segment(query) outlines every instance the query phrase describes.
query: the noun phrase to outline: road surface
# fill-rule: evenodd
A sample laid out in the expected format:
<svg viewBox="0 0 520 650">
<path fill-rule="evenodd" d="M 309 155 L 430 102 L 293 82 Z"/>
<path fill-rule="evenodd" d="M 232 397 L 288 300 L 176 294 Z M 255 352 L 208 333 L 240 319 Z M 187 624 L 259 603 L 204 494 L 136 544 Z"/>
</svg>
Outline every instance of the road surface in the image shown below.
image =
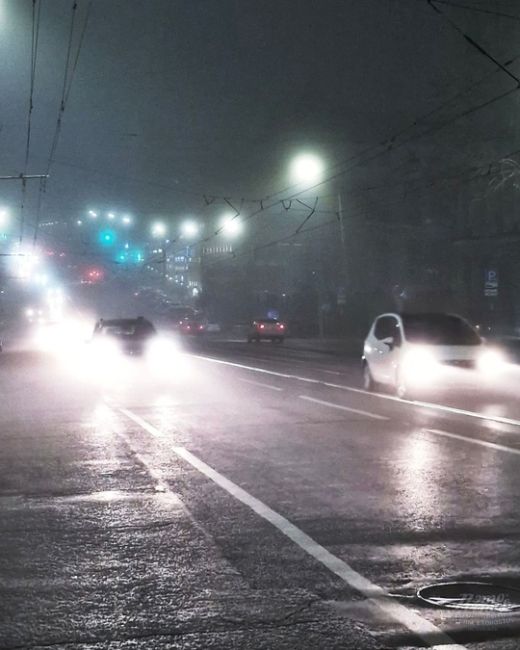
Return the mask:
<svg viewBox="0 0 520 650">
<path fill-rule="evenodd" d="M 419 403 L 361 392 L 358 364 L 347 358 L 267 344 L 215 342 L 194 345 L 158 378 L 133 361 L 118 374 L 79 375 L 76 368 L 31 351 L 7 351 L 0 360 L 0 647 L 87 649 L 246 648 L 351 649 L 437 647 L 506 650 L 520 647 L 520 614 L 442 609 L 422 603 L 415 596 L 420 587 L 437 582 L 468 580 L 519 586 L 520 409 L 514 375 L 480 390 L 464 379 L 460 389 L 428 396 Z"/>
</svg>

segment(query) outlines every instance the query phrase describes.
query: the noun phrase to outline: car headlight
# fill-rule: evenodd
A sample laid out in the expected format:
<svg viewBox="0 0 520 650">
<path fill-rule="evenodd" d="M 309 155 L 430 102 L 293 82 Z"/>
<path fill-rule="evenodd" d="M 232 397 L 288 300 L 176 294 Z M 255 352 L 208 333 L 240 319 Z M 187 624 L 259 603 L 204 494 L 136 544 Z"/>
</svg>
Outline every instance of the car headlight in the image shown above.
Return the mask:
<svg viewBox="0 0 520 650">
<path fill-rule="evenodd" d="M 409 350 L 405 353 L 402 365 L 402 369 L 407 380 L 413 382 L 419 382 L 429 379 L 439 368 L 439 363 L 433 352 L 427 348 L 420 346 Z"/>
<path fill-rule="evenodd" d="M 168 338 L 162 337 L 158 337 L 150 341 L 147 350 L 147 360 L 153 371 L 163 374 L 167 374 L 172 373 L 179 354 L 178 349 L 174 341 Z"/>
<path fill-rule="evenodd" d="M 162 337 L 158 337 L 149 342 L 148 351 L 149 356 L 153 358 L 162 359 L 170 357 L 176 353 L 177 349 L 174 342 L 167 338 Z"/>
<path fill-rule="evenodd" d="M 487 375 L 495 375 L 503 370 L 506 364 L 506 359 L 504 354 L 497 350 L 487 349 L 482 352 L 478 358 L 477 363 L 478 370 Z"/>
<path fill-rule="evenodd" d="M 110 360 L 120 355 L 121 350 L 119 345 L 115 341 L 111 340 L 93 340 L 92 347 L 93 355 L 99 360 L 107 359 Z"/>
</svg>

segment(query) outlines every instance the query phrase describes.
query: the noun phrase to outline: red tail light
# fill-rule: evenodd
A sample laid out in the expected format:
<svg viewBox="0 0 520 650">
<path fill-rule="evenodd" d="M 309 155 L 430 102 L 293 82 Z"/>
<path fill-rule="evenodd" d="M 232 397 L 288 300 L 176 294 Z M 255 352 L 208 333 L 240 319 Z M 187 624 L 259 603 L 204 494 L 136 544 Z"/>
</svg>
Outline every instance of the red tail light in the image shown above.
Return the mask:
<svg viewBox="0 0 520 650">
<path fill-rule="evenodd" d="M 260 324 L 259 327 L 260 329 L 264 329 L 265 327 L 265 325 L 264 324 Z"/>
<path fill-rule="evenodd" d="M 284 324 L 279 323 L 278 326 L 280 329 L 284 329 L 285 328 Z"/>
</svg>

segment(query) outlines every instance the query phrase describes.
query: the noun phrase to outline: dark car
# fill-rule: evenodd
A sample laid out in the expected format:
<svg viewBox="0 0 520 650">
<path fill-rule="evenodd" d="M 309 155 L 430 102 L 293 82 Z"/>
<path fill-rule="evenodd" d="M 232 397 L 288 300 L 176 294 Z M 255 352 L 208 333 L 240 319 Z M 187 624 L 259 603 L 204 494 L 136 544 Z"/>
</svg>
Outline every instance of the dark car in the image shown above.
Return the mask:
<svg viewBox="0 0 520 650">
<path fill-rule="evenodd" d="M 155 337 L 157 333 L 153 324 L 142 316 L 134 319 L 100 319 L 96 324 L 93 335 L 93 342 L 99 342 L 105 340 L 115 341 L 118 345 L 124 354 L 132 356 L 139 356 L 143 354 L 151 340 Z"/>
<path fill-rule="evenodd" d="M 204 334 L 206 330 L 206 326 L 204 321 L 194 318 L 185 318 L 179 322 L 178 330 L 182 335 L 189 336 L 200 336 Z"/>
<path fill-rule="evenodd" d="M 284 340 L 286 332 L 286 325 L 281 321 L 274 319 L 257 319 L 252 323 L 248 333 L 248 342 L 258 342 L 262 340 L 268 340 L 275 342 L 282 343 Z"/>
</svg>

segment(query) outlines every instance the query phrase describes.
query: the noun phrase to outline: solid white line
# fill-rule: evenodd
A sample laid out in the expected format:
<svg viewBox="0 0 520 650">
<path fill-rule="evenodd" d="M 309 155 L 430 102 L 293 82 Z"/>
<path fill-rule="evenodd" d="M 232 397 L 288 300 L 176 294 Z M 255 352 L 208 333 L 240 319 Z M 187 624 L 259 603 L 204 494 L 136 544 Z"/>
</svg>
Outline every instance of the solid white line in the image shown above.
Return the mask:
<svg viewBox="0 0 520 650">
<path fill-rule="evenodd" d="M 134 452 L 135 456 L 146 469 L 155 482 L 154 488 L 156 492 L 161 492 L 163 493 L 170 492 L 166 484 L 163 480 L 161 472 L 153 467 L 134 447 L 130 438 L 125 432 L 119 431 L 118 435 L 122 437 L 130 448 Z M 118 409 L 130 418 L 130 412 L 116 406 L 116 402 L 110 397 L 105 397 L 105 401 L 113 408 L 120 408 Z M 142 427 L 147 423 L 136 416 L 132 418 Z"/>
<path fill-rule="evenodd" d="M 434 624 L 390 597 L 386 591 L 357 572 L 345 562 L 330 552 L 280 514 L 221 474 L 183 447 L 173 446 L 172 451 L 187 462 L 212 481 L 272 525 L 309 555 L 315 559 L 350 586 L 365 596 L 369 602 L 422 639 L 429 646 L 437 650 L 467 650 L 464 646 L 454 643 L 452 639 Z M 165 435 L 142 418 L 127 409 L 121 408 L 118 410 L 155 437 L 165 439 Z"/>
<path fill-rule="evenodd" d="M 305 400 L 322 405 L 356 414 L 362 415 L 362 416 L 379 420 L 389 420 L 388 417 L 369 412 L 366 411 L 348 407 L 334 403 L 318 399 L 313 398 L 309 396 L 303 395 L 299 395 L 299 398 Z"/>
<path fill-rule="evenodd" d="M 424 429 L 426 432 L 445 437 L 450 438 L 464 442 L 473 444 L 499 451 L 501 451 L 517 455 L 520 455 L 520 449 L 515 448 L 470 437 L 437 429 L 429 429 Z"/>
<path fill-rule="evenodd" d="M 395 396 L 376 393 L 353 387 L 300 376 L 292 374 L 278 372 L 270 370 L 212 358 L 199 355 L 193 355 L 197 358 L 203 360 L 262 373 L 309 383 L 317 384 L 333 388 L 377 398 L 429 409 L 444 412 L 460 415 L 477 419 L 520 427 L 520 419 L 509 418 L 498 416 L 493 416 L 441 404 L 403 399 Z"/>
<path fill-rule="evenodd" d="M 272 385 L 245 379 L 239 378 L 238 379 L 239 381 L 250 384 L 276 391 L 283 391 L 283 388 L 282 388 Z"/>
</svg>

